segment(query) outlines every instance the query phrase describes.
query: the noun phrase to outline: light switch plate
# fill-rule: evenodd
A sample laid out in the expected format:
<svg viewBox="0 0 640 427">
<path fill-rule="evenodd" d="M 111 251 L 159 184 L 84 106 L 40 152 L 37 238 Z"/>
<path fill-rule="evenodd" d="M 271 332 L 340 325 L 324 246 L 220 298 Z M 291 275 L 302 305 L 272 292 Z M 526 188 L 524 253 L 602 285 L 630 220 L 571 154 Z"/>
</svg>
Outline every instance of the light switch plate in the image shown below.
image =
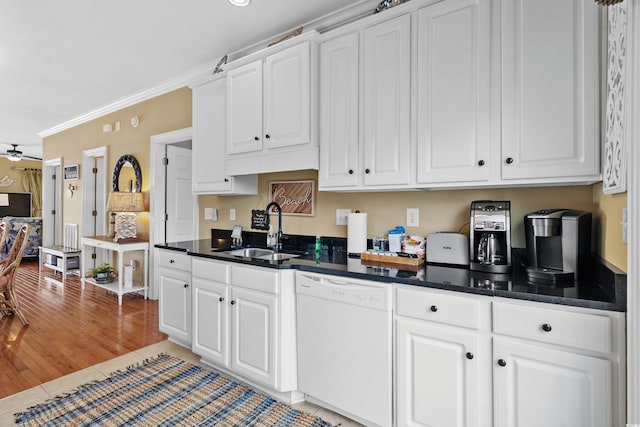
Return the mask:
<svg viewBox="0 0 640 427">
<path fill-rule="evenodd" d="M 211 220 L 215 222 L 219 221 L 218 220 L 218 212 L 216 208 L 212 208 L 212 215 Z"/>
<path fill-rule="evenodd" d="M 213 212 L 213 208 L 204 208 L 204 219 L 207 220 L 212 220 Z"/>
<path fill-rule="evenodd" d="M 419 208 L 407 208 L 406 213 L 406 219 L 407 227 L 419 227 Z"/>
<path fill-rule="evenodd" d="M 336 209 L 336 225 L 347 225 L 348 215 L 350 212 L 351 214 L 351 209 Z"/>
<path fill-rule="evenodd" d="M 236 220 L 236 210 L 235 208 L 231 208 L 229 212 L 231 222 Z"/>
</svg>

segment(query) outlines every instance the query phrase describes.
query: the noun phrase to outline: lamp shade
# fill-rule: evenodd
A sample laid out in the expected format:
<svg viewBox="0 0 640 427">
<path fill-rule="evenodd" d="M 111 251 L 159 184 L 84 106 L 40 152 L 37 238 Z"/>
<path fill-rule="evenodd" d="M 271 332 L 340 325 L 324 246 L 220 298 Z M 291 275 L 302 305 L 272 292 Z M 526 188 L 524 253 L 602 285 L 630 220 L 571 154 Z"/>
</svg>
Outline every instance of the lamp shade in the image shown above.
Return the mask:
<svg viewBox="0 0 640 427">
<path fill-rule="evenodd" d="M 146 211 L 144 204 L 143 194 L 140 192 L 113 192 L 109 194 L 107 206 L 107 211 L 116 212 L 142 212 Z"/>
</svg>

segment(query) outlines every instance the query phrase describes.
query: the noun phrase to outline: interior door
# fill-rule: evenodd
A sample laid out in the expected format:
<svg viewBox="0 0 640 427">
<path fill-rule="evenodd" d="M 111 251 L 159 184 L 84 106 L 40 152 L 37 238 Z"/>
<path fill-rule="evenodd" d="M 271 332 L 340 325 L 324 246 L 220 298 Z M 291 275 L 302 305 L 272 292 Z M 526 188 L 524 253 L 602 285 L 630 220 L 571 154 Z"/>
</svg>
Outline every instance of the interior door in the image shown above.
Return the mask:
<svg viewBox="0 0 640 427">
<path fill-rule="evenodd" d="M 194 223 L 192 185 L 192 161 L 191 150 L 173 145 L 167 145 L 167 150 L 168 166 L 166 170 L 166 211 L 167 215 L 166 228 L 166 242 L 172 242 L 186 241 L 194 239 Z"/>
<path fill-rule="evenodd" d="M 61 213 L 62 197 L 62 185 L 61 157 L 43 162 L 44 170 L 42 177 L 43 199 L 42 209 L 43 225 L 42 242 L 44 247 L 62 244 L 62 217 Z"/>
</svg>

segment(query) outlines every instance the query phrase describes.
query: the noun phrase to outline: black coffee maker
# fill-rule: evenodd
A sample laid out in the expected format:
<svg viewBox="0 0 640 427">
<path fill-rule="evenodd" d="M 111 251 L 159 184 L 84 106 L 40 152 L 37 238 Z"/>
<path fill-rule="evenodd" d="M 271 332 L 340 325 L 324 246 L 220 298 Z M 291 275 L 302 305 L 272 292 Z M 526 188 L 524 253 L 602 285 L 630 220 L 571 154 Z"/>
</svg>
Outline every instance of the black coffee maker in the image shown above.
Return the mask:
<svg viewBox="0 0 640 427">
<path fill-rule="evenodd" d="M 530 282 L 535 283 L 560 284 L 577 280 L 580 275 L 589 264 L 590 257 L 592 213 L 565 209 L 548 209 L 530 213 L 525 216 L 524 221 L 526 245 L 529 261 L 527 273 Z"/>
<path fill-rule="evenodd" d="M 470 269 L 478 271 L 493 273 L 511 273 L 511 240 L 510 201 L 475 201 L 471 203 L 470 222 Z"/>
</svg>

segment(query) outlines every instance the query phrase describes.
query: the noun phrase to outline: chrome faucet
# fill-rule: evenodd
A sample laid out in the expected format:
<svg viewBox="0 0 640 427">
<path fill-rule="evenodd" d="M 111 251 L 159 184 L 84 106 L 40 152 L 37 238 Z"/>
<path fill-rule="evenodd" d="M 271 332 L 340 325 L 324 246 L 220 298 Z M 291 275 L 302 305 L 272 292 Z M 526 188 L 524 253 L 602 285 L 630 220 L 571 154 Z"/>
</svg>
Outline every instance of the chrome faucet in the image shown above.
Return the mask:
<svg viewBox="0 0 640 427">
<path fill-rule="evenodd" d="M 271 207 L 273 207 L 277 208 L 278 212 L 278 227 L 276 247 L 276 252 L 280 252 L 282 248 L 282 238 L 283 234 L 282 229 L 282 210 L 280 205 L 276 202 L 270 202 L 265 209 L 268 214 Z"/>
</svg>

